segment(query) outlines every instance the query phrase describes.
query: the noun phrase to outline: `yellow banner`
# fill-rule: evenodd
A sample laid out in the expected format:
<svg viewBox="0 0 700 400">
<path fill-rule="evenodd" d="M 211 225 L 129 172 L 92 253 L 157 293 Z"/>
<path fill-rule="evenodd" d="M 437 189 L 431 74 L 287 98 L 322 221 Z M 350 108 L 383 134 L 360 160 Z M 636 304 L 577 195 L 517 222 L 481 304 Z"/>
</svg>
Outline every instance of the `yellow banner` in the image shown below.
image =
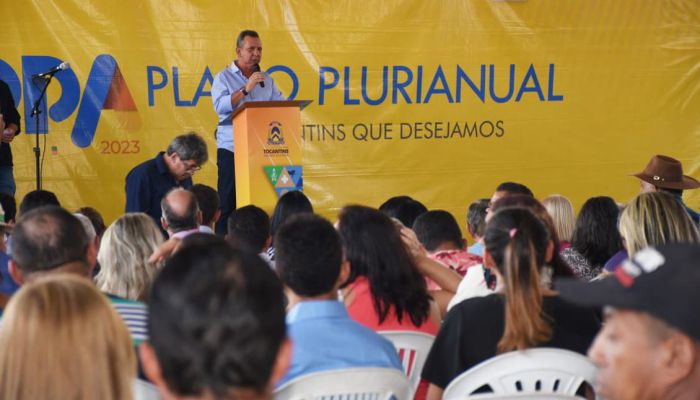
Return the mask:
<svg viewBox="0 0 700 400">
<path fill-rule="evenodd" d="M 509 179 L 529 185 L 538 197 L 561 192 L 578 205 L 590 196 L 607 194 L 624 203 L 638 191 L 638 180 L 627 175 L 641 170 L 653 154 L 666 154 L 682 160 L 686 174 L 700 177 L 700 112 L 700 4 L 696 1 L 581 0 L 501 1 L 403 1 L 361 2 L 172 0 L 62 1 L 54 2 L 3 1 L 0 6 L 3 23 L 0 47 L 0 78 L 10 84 L 22 115 L 23 134 L 12 143 L 19 199 L 34 186 L 34 132 L 50 132 L 41 136 L 44 188 L 56 192 L 65 207 L 95 206 L 111 221 L 124 211 L 124 177 L 132 167 L 162 151 L 174 136 L 193 129 L 207 138 L 211 160 L 215 160 L 214 130 L 217 123 L 210 96 L 212 77 L 234 59 L 235 36 L 241 29 L 257 29 L 264 45 L 262 64 L 289 98 L 314 101 L 302 113 L 304 188 L 318 210 L 331 217 L 346 202 L 377 206 L 393 195 L 408 194 L 430 207 L 450 210 L 463 221 L 468 203 L 477 198 L 489 196 L 498 183 Z M 48 92 L 48 113 L 42 113 L 38 130 L 29 112 L 38 92 L 31 77 L 63 62 L 70 62 L 70 69 L 58 72 Z M 216 165 L 211 161 L 193 179 L 216 187 Z M 698 209 L 700 191 L 688 191 L 685 202 Z"/>
</svg>

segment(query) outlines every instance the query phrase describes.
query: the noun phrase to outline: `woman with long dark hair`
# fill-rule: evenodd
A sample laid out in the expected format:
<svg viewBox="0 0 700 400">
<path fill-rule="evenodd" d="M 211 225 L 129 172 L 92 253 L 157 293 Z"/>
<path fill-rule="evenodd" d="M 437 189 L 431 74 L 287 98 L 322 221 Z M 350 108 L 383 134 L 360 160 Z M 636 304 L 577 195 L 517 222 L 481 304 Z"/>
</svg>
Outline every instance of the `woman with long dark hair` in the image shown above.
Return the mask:
<svg viewBox="0 0 700 400">
<path fill-rule="evenodd" d="M 578 278 L 590 280 L 601 274 L 605 262 L 623 248 L 622 241 L 617 225 L 619 212 L 618 206 L 612 198 L 604 196 L 590 198 L 586 201 L 580 210 L 575 224 L 571 247 L 561 252 L 562 257 L 572 269 Z"/>
<path fill-rule="evenodd" d="M 412 256 L 404 244 L 396 224 L 389 218 L 377 210 L 362 206 L 347 206 L 340 212 L 338 226 L 346 258 L 350 262 L 351 270 L 345 289 L 345 301 L 352 318 L 375 330 L 393 330 L 400 329 L 423 330 L 433 334 L 437 333 L 437 321 L 431 320 L 431 298 L 428 293 L 426 283 Z"/>
<path fill-rule="evenodd" d="M 341 210 L 337 224 L 346 258 L 350 263 L 350 275 L 343 291 L 344 301 L 351 319 L 375 331 L 397 330 L 404 331 L 417 331 L 436 336 L 440 319 L 440 312 L 437 305 L 428 293 L 426 280 L 419 269 L 417 261 L 403 241 L 401 233 L 402 226 L 378 210 L 362 206 L 346 206 Z M 427 382 L 423 381 L 417 388 L 415 399 L 424 399 L 427 391 Z M 454 272 L 440 266 L 442 272 Z"/>
<path fill-rule="evenodd" d="M 555 292 L 542 282 L 541 275 L 556 251 L 552 235 L 543 222 L 526 209 L 518 208 L 503 208 L 493 214 L 487 225 L 484 258 L 486 265 L 493 270 L 502 286 L 502 291 L 485 297 L 476 297 L 465 300 L 450 310 L 433 345 L 423 370 L 423 377 L 431 383 L 427 399 L 440 399 L 443 391 L 450 381 L 466 370 L 489 358 L 501 353 L 541 346 L 561 348 L 585 354 L 600 326 L 596 311 L 574 306 L 561 300 Z"/>
</svg>

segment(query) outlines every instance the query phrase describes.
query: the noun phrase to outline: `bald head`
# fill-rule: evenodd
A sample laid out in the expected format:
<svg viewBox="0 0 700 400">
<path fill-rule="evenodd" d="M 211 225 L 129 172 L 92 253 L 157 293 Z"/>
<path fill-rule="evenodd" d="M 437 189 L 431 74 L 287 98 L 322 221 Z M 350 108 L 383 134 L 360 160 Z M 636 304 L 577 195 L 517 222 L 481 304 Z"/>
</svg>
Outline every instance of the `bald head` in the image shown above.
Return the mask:
<svg viewBox="0 0 700 400">
<path fill-rule="evenodd" d="M 86 251 L 89 243 L 89 239 L 80 221 L 68 211 L 56 206 L 45 206 L 33 210 L 23 215 L 19 223 L 15 226 L 12 236 L 13 261 L 25 276 L 37 272 L 44 272 L 59 268 L 69 263 L 86 263 Z"/>
<path fill-rule="evenodd" d="M 171 234 L 179 232 L 198 228 L 201 223 L 201 213 L 195 196 L 192 192 L 177 187 L 166 194 L 161 202 L 162 216 L 162 223 L 164 228 Z"/>
</svg>

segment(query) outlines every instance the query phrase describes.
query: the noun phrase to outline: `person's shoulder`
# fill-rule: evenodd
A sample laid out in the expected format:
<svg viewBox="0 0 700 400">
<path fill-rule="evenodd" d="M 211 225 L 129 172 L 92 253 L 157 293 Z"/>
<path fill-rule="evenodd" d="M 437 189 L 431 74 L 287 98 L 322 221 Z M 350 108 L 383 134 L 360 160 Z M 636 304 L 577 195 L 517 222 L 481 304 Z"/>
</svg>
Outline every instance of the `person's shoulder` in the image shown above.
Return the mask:
<svg viewBox="0 0 700 400">
<path fill-rule="evenodd" d="M 214 76 L 214 80 L 218 80 L 222 79 L 226 76 L 233 76 L 233 72 L 231 66 L 227 65 L 216 73 Z"/>
<path fill-rule="evenodd" d="M 494 293 L 486 296 L 468 298 L 454 306 L 453 309 L 458 311 L 462 313 L 470 313 L 475 311 L 479 311 L 485 308 L 492 308 L 497 309 L 503 307 L 504 303 L 501 294 Z"/>
<path fill-rule="evenodd" d="M 372 329 L 354 320 L 348 315 L 340 316 L 334 319 L 330 329 L 336 329 L 341 334 L 355 338 L 363 342 L 374 345 L 385 346 L 390 343 L 388 340 Z"/>
<path fill-rule="evenodd" d="M 500 294 L 495 293 L 486 296 L 474 297 L 468 298 L 460 302 L 450 309 L 444 319 L 443 326 L 478 326 L 488 320 L 492 320 L 496 321 L 500 320 L 500 316 L 504 315 L 504 301 Z"/>
<path fill-rule="evenodd" d="M 148 339 L 147 321 L 148 319 L 148 310 L 146 304 L 138 301 L 135 301 L 108 294 L 107 296 L 113 307 L 123 320 L 131 335 L 134 345 L 137 346 Z"/>
<path fill-rule="evenodd" d="M 144 310 L 148 310 L 146 304 L 140 301 L 136 301 L 109 294 L 107 296 L 112 305 L 116 308 L 118 307 L 122 309 Z"/>
<path fill-rule="evenodd" d="M 354 333 L 360 341 L 368 346 L 372 346 L 376 349 L 385 351 L 391 353 L 395 353 L 395 348 L 392 342 L 378 332 L 375 331 L 363 325 L 351 320 L 352 325 L 354 328 Z"/>
<path fill-rule="evenodd" d="M 546 312 L 554 314 L 553 317 L 570 317 L 574 319 L 579 319 L 582 317 L 589 317 L 593 319 L 597 318 L 599 312 L 598 308 L 587 307 L 572 303 L 558 296 L 545 296 L 543 299 L 543 306 Z"/>
<path fill-rule="evenodd" d="M 143 161 L 132 168 L 127 175 L 127 179 L 141 178 L 145 178 L 152 174 L 157 173 L 158 170 L 157 161 L 155 157 Z M 160 154 L 157 156 L 156 157 L 160 156 Z"/>
<path fill-rule="evenodd" d="M 130 173 L 142 171 L 155 166 L 156 162 L 155 158 L 149 158 L 147 159 L 142 161 L 136 165 L 131 169 Z"/>
</svg>

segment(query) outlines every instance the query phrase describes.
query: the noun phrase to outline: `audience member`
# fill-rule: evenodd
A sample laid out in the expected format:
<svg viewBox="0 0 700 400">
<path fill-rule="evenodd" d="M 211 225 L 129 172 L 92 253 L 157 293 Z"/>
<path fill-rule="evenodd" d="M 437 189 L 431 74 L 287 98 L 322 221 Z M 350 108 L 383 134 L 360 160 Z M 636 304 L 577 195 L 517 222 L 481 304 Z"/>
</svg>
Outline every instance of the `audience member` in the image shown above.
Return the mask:
<svg viewBox="0 0 700 400">
<path fill-rule="evenodd" d="M 456 219 L 448 212 L 444 210 L 430 210 L 417 217 L 412 227 L 419 240 L 424 246 L 426 250 L 432 253 L 444 250 L 462 249 L 465 247 L 466 241 L 462 238 L 462 234 Z"/>
<path fill-rule="evenodd" d="M 286 336 L 282 286 L 272 271 L 257 257 L 234 249 L 221 238 L 215 235 L 195 234 L 206 238 L 192 242 L 188 236 L 180 250 L 170 259 L 156 278 L 147 302 L 151 311 L 148 322 L 151 340 L 140 347 L 140 354 L 145 373 L 159 388 L 164 398 L 169 399 L 270 399 L 274 383 L 285 374 L 291 355 L 291 346 Z"/>
<path fill-rule="evenodd" d="M 640 179 L 640 193 L 663 191 L 672 194 L 684 208 L 696 225 L 700 223 L 700 214 L 686 206 L 682 199 L 683 190 L 688 189 L 695 189 L 700 187 L 700 182 L 690 176 L 684 175 L 681 162 L 668 156 L 660 155 L 654 155 L 643 171 L 632 175 Z"/>
<path fill-rule="evenodd" d="M 456 305 L 448 314 L 428 356 L 422 376 L 431 383 L 427 399 L 440 399 L 444 389 L 452 379 L 477 364 L 500 353 L 540 346 L 557 347 L 585 353 L 600 325 L 594 311 L 572 306 L 564 302 L 550 289 L 541 286 L 540 274 L 555 252 L 554 244 L 546 226 L 528 210 L 516 208 L 505 208 L 493 214 L 488 224 L 485 239 L 485 263 L 495 271 L 499 281 L 503 283 L 503 292 L 483 297 L 470 298 Z"/>
<path fill-rule="evenodd" d="M 161 202 L 165 195 L 173 189 L 180 187 L 188 190 L 192 185 L 192 177 L 208 159 L 207 147 L 205 141 L 195 133 L 192 132 L 175 137 L 169 145 L 166 152 L 159 152 L 155 158 L 146 161 L 133 168 L 126 177 L 126 199 L 125 212 L 143 212 L 149 215 L 153 219 L 157 226 L 160 226 L 161 212 Z"/>
<path fill-rule="evenodd" d="M 531 196 L 525 195 L 512 195 L 503 198 L 494 204 L 492 208 L 494 212 L 506 208 L 523 208 L 528 210 L 544 224 L 548 231 L 555 249 L 561 248 L 561 246 L 554 222 L 544 206 L 538 200 Z M 542 277 L 542 284 L 551 289 L 552 278 L 559 277 L 571 277 L 575 276 L 574 272 L 562 258 L 559 252 L 555 251 L 552 256 L 552 258 L 543 272 Z"/>
<path fill-rule="evenodd" d="M 362 206 L 345 206 L 339 214 L 338 229 L 346 258 L 350 264 L 350 273 L 344 289 L 344 302 L 352 319 L 375 331 L 390 330 L 418 331 L 432 335 L 437 333 L 440 317 L 439 307 L 428 294 L 426 282 L 419 268 L 419 264 L 404 243 L 399 229 L 390 218 L 377 210 Z M 424 398 L 427 384 L 423 383 L 418 389 L 416 398 Z M 441 265 L 440 270 L 451 272 Z"/>
<path fill-rule="evenodd" d="M 555 229 L 560 242 L 559 252 L 560 252 L 570 247 L 575 225 L 575 216 L 573 206 L 569 200 L 569 199 L 561 195 L 551 195 L 546 197 L 542 201 L 542 203 L 553 220 Z"/>
<path fill-rule="evenodd" d="M 605 196 L 589 198 L 581 208 L 575 224 L 571 247 L 561 252 L 563 258 L 579 278 L 586 280 L 590 280 L 596 277 L 602 272 L 605 262 L 622 249 L 622 240 L 617 225 L 619 209 L 613 199 Z"/>
<path fill-rule="evenodd" d="M 697 311 L 700 304 L 700 270 L 697 263 L 700 258 L 700 246 L 696 244 L 668 244 L 639 250 L 610 276 L 596 282 L 587 283 L 562 281 L 556 285 L 563 298 L 587 306 L 605 306 L 605 322 L 588 353 L 589 357 L 598 367 L 597 392 L 601 397 L 612 400 L 667 399 L 697 399 L 700 392 L 700 315 Z"/>
<path fill-rule="evenodd" d="M 10 275 L 20 285 L 46 275 L 62 272 L 75 274 L 91 279 L 93 265 L 87 260 L 94 260 L 96 256 L 81 222 L 74 216 L 62 208 L 54 206 L 44 206 L 23 214 L 13 231 L 13 257 L 9 264 Z M 147 310 L 142 303 L 135 302 L 113 296 L 108 297 L 117 312 L 121 315 L 130 330 L 135 346 L 148 337 L 145 325 Z"/>
<path fill-rule="evenodd" d="M 314 372 L 337 369 L 359 367 L 378 367 L 403 369 L 393 344 L 376 333 L 352 320 L 344 306 L 338 299 L 337 289 L 348 278 L 350 268 L 348 262 L 343 260 L 343 252 L 339 235 L 328 221 L 312 214 L 293 217 L 279 229 L 275 238 L 276 260 L 279 274 L 289 293 L 291 307 L 287 316 L 288 332 L 293 344 L 293 354 L 290 368 L 285 377 L 278 382 L 278 386 L 297 377 Z"/>
<path fill-rule="evenodd" d="M 200 232 L 209 233 L 214 234 L 214 226 L 221 216 L 221 212 L 218 192 L 213 188 L 203 184 L 194 184 L 189 190 L 194 193 L 201 211 L 202 213 L 202 223 L 199 228 Z"/>
<path fill-rule="evenodd" d="M 100 242 L 97 236 L 93 226 L 90 220 L 85 216 L 79 213 L 72 214 L 79 220 L 87 236 L 88 242 L 89 242 L 88 246 L 92 248 L 87 251 L 87 253 L 89 256 L 86 260 L 92 271 L 92 276 L 96 276 L 96 271 L 95 271 L 98 267 L 97 256 L 100 246 Z"/>
<path fill-rule="evenodd" d="M 462 233 L 456 220 L 449 212 L 442 210 L 431 210 L 419 216 L 414 222 L 413 229 L 418 239 L 428 252 L 432 258 L 442 263 L 449 268 L 453 270 L 463 277 L 469 268 L 481 263 L 481 257 L 469 253 L 464 249 L 465 241 L 462 237 Z M 429 290 L 437 290 L 441 288 L 433 280 L 428 280 L 428 286 Z"/>
<path fill-rule="evenodd" d="M 103 218 L 99 211 L 92 207 L 82 207 L 78 209 L 77 208 L 76 213 L 80 213 L 88 218 L 92 224 L 96 234 L 100 241 L 106 229 L 106 226 Z"/>
<path fill-rule="evenodd" d="M 96 255 L 99 251 L 103 235 L 106 228 L 102 217 L 97 210 L 91 207 L 82 207 L 73 214 L 80 219 L 92 244 L 95 248 L 95 253 Z M 99 261 L 95 260 L 95 265 L 93 271 L 93 278 L 99 273 L 101 268 Z"/>
<path fill-rule="evenodd" d="M 468 298 L 488 295 L 496 291 L 500 291 L 502 288 L 491 269 L 484 265 L 480 268 L 471 268 L 460 283 L 456 292 L 448 306 L 448 310 L 460 302 Z M 502 197 L 491 206 L 492 213 L 507 208 L 520 208 L 528 210 L 544 224 L 550 234 L 550 239 L 556 248 L 560 247 L 554 224 L 551 217 L 543 205 L 532 196 L 521 194 L 515 194 Z M 550 288 L 553 277 L 569 277 L 574 276 L 573 272 L 563 260 L 559 252 L 554 252 L 551 259 L 539 273 L 542 287 Z"/>
<path fill-rule="evenodd" d="M 491 213 L 491 206 L 495 203 L 500 199 L 512 195 L 524 195 L 534 197 L 533 192 L 526 186 L 522 184 L 514 182 L 504 182 L 498 185 L 491 198 L 489 203 L 489 207 L 487 210 L 487 215 Z"/>
<path fill-rule="evenodd" d="M 467 230 L 474 240 L 474 244 L 466 249 L 470 253 L 483 257 L 483 237 L 486 227 L 486 220 L 487 210 L 489 207 L 489 199 L 480 199 L 470 204 L 467 213 Z"/>
<path fill-rule="evenodd" d="M 39 189 L 37 190 L 31 191 L 25 195 L 20 204 L 19 209 L 19 214 L 20 218 L 26 213 L 32 210 L 40 207 L 52 205 L 61 207 L 58 199 L 54 193 L 49 191 Z"/>
<path fill-rule="evenodd" d="M 95 278 L 95 283 L 100 290 L 106 293 L 123 298 L 136 301 L 144 301 L 159 268 L 158 264 L 149 262 L 148 259 L 163 241 L 162 235 L 149 216 L 144 213 L 127 213 L 116 220 L 105 232 L 102 245 L 97 256 L 101 269 Z"/>
<path fill-rule="evenodd" d="M 617 262 L 606 262 L 606 269 L 612 271 L 629 256 L 646 247 L 668 243 L 698 243 L 700 239 L 697 227 L 688 214 L 682 204 L 678 202 L 674 196 L 665 192 L 649 192 L 640 194 L 632 200 L 621 214 L 619 228 L 626 251 L 623 257 L 619 258 Z"/>
<path fill-rule="evenodd" d="M 351 317 L 362 324 L 374 330 L 418 330 L 433 334 L 437 333 L 437 314 L 431 312 L 431 299 L 428 294 L 425 281 L 407 248 L 403 244 L 399 231 L 390 218 L 374 209 L 362 206 L 345 206 L 339 214 L 338 229 L 341 237 L 346 259 L 350 262 L 350 274 L 345 284 L 345 302 Z"/>
<path fill-rule="evenodd" d="M 290 191 L 281 196 L 278 200 L 272 214 L 270 224 L 270 233 L 273 238 L 280 227 L 290 218 L 295 215 L 303 213 L 314 213 L 313 208 L 311 203 L 302 191 Z M 274 260 L 275 258 L 274 246 L 271 246 L 268 250 L 269 259 Z"/>
<path fill-rule="evenodd" d="M 261 258 L 274 268 L 274 263 L 265 250 L 269 248 L 271 244 L 270 225 L 270 220 L 266 212 L 257 206 L 251 205 L 239 208 L 231 213 L 228 219 L 228 233 L 227 238 L 232 244 L 242 249 L 259 254 Z"/>
<path fill-rule="evenodd" d="M 413 225 L 417 217 L 429 210 L 420 202 L 408 196 L 396 196 L 387 200 L 379 207 L 379 211 L 390 217 L 398 220 L 406 227 L 411 228 Z"/>
<path fill-rule="evenodd" d="M 9 263 L 10 259 L 9 250 L 9 239 L 13 226 L 12 224 L 5 222 L 0 222 L 0 314 L 8 299 L 15 291 L 19 289 L 19 285 L 10 277 L 9 270 Z M 2 205 L 0 205 L 0 213 L 5 214 Z M 0 196 L 9 196 L 2 193 L 0 193 Z"/>
<path fill-rule="evenodd" d="M 175 188 L 166 194 L 161 201 L 161 208 L 162 212 L 161 223 L 162 228 L 167 231 L 169 238 L 174 238 L 181 239 L 192 233 L 199 232 L 199 227 L 202 222 L 202 215 L 196 198 L 193 192 L 179 188 Z"/>
<path fill-rule="evenodd" d="M 136 362 L 128 331 L 122 320 L 114 311 L 105 297 L 101 295 L 87 279 L 70 274 L 57 273 L 38 278 L 24 286 L 11 300 L 3 317 L 0 337 L 0 399 L 66 399 L 83 400 L 102 399 L 123 400 L 132 398 L 132 383 L 136 376 Z"/>
</svg>

